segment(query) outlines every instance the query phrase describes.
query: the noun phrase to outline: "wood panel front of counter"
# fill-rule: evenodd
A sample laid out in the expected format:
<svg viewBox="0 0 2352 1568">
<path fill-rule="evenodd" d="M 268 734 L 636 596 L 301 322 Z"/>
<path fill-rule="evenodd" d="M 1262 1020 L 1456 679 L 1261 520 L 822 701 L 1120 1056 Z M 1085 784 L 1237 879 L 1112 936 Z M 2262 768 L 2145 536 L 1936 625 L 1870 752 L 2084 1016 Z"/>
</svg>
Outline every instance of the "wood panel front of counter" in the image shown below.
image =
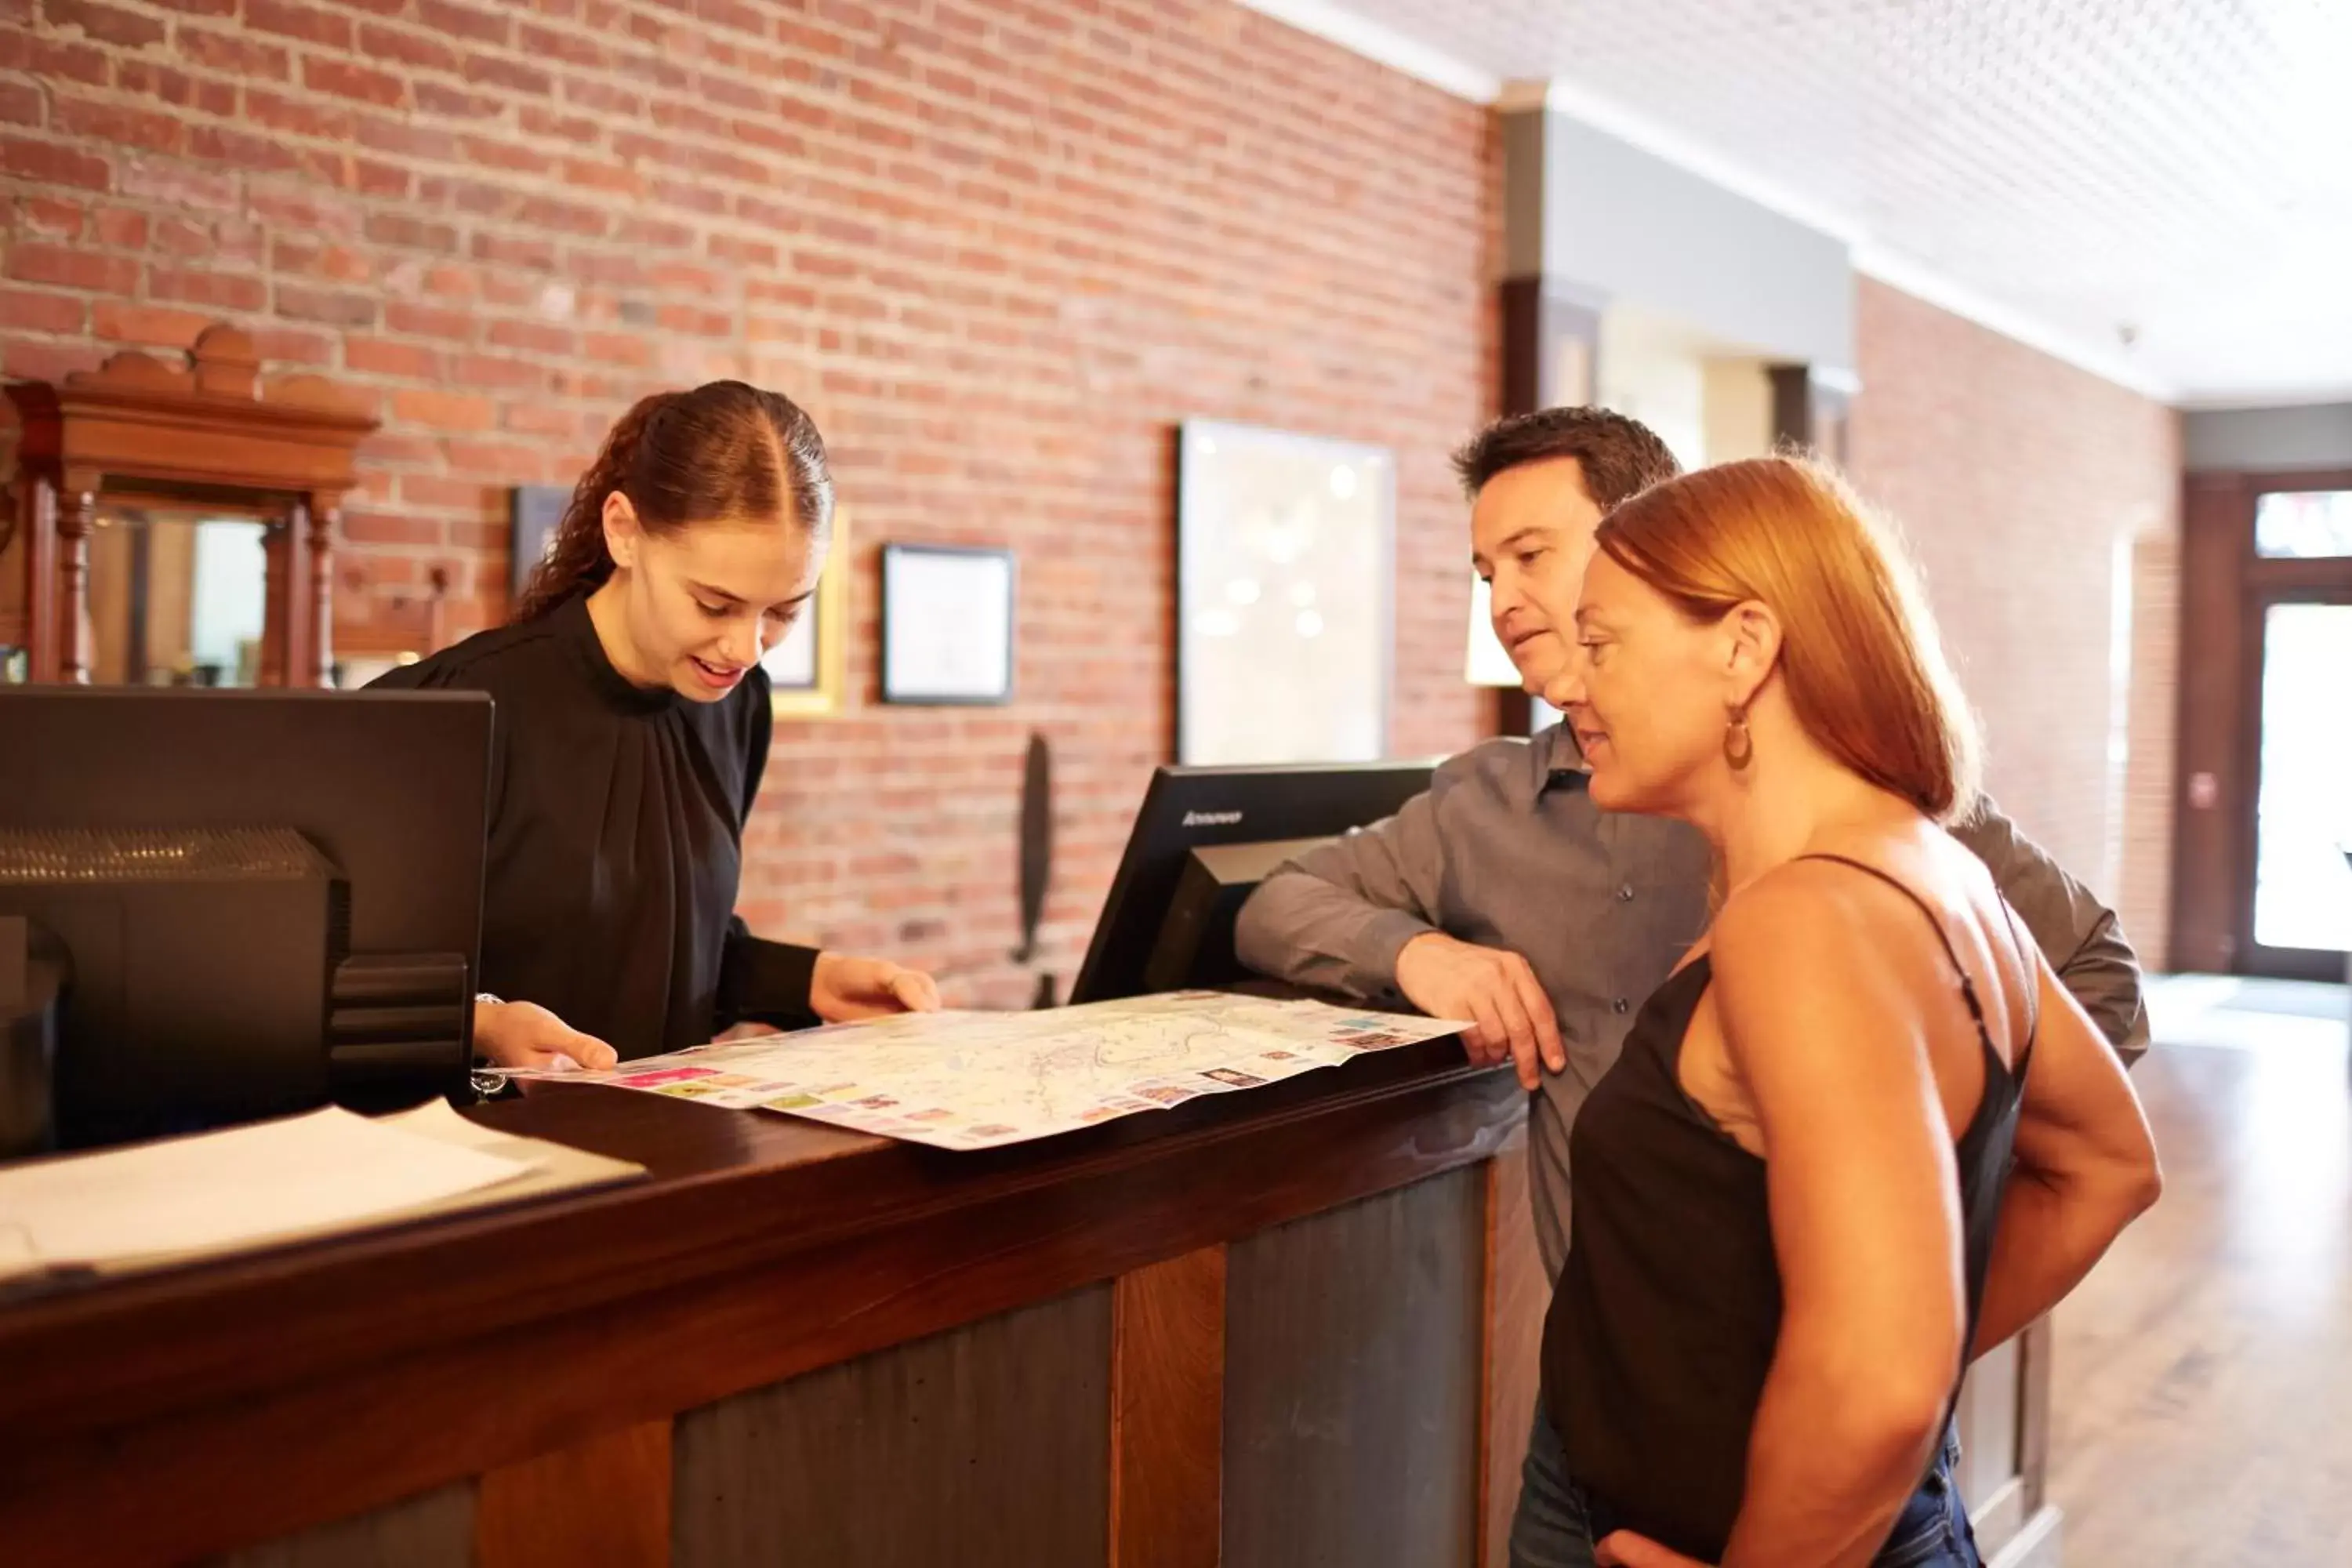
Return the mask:
<svg viewBox="0 0 2352 1568">
<path fill-rule="evenodd" d="M 646 1163 L 654 1179 L 618 1190 L 96 1287 L 0 1309 L 0 1551 L 17 1568 L 185 1562 L 361 1515 L 456 1482 L 472 1485 L 472 1559 L 484 1568 L 565 1561 L 564 1541 L 596 1540 L 595 1562 L 659 1563 L 671 1550 L 668 1432 L 698 1407 L 1109 1283 L 1109 1521 L 1101 1561 L 1133 1568 L 1216 1563 L 1225 1245 L 1494 1159 L 1520 1139 L 1525 1100 L 1507 1074 L 1469 1069 L 1447 1040 L 1025 1148 L 962 1156 L 856 1136 L 782 1117 L 725 1112 L 616 1091 L 568 1086 L 476 1113 L 488 1122 Z M 1507 1477 L 1533 1369 L 1487 1367 L 1479 1447 L 1486 1478 Z M 1528 1344 L 1528 1291 L 1486 1289 L 1488 1349 Z M 1531 1242 L 1521 1210 L 1471 1247 L 1522 1282 Z M 1463 1561 L 1501 1561 L 1492 1500 Z"/>
</svg>

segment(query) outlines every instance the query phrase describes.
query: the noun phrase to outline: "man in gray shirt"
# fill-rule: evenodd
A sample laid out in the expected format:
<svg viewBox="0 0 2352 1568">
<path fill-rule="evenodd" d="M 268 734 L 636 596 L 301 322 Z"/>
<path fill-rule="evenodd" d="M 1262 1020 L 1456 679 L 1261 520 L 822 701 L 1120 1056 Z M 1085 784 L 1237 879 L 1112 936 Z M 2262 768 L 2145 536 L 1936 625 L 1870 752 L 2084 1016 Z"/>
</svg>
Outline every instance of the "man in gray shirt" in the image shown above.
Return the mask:
<svg viewBox="0 0 2352 1568">
<path fill-rule="evenodd" d="M 1586 770 L 1572 736 L 1557 725 L 1530 740 L 1492 739 L 1439 766 L 1429 788 L 1391 818 L 1288 862 L 1256 889 L 1240 914 L 1235 944 L 1244 964 L 1281 979 L 1476 1023 L 1465 1040 L 1474 1060 L 1512 1060 L 1533 1096 L 1529 1129 L 1532 1205 L 1544 1266 L 1556 1276 L 1568 1245 L 1570 1126 L 1593 1084 L 1616 1058 L 1634 1015 L 1706 924 L 1710 858 L 1702 837 L 1682 822 L 1601 812 L 1586 794 Z M 1573 611 L 1603 511 L 1679 470 L 1674 457 L 1646 426 L 1602 409 L 1562 407 L 1496 421 L 1457 453 L 1454 464 L 1472 500 L 1473 563 L 1491 585 L 1493 626 L 1530 691 L 1541 691 L 1574 653 Z M 1956 833 L 1983 861 L 2063 980 L 2128 1062 L 2147 1043 L 2137 963 L 2113 915 L 1988 805 Z"/>
</svg>

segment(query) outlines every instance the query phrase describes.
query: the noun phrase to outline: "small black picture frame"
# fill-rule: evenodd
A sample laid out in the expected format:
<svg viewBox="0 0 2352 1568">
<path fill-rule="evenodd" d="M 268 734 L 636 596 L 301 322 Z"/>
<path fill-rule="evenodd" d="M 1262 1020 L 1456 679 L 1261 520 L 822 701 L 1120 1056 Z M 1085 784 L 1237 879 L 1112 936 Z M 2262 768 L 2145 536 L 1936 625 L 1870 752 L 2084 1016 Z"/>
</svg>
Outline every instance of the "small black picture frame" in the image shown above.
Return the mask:
<svg viewBox="0 0 2352 1568">
<path fill-rule="evenodd" d="M 887 704 L 932 706 L 999 706 L 1012 701 L 1016 661 L 1017 561 L 1010 549 L 929 543 L 887 543 L 882 549 L 880 698 Z"/>
<path fill-rule="evenodd" d="M 517 486 L 510 490 L 510 594 L 512 601 L 520 603 L 532 575 L 551 548 L 572 492 L 567 488 L 549 486 Z"/>
</svg>

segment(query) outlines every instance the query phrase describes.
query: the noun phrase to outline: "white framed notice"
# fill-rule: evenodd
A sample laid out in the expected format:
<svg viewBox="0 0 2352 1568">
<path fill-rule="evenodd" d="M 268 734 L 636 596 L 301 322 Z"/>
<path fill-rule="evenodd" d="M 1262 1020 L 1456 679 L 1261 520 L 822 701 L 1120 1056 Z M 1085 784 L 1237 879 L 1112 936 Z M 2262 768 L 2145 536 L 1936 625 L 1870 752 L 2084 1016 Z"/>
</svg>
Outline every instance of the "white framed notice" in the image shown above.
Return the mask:
<svg viewBox="0 0 2352 1568">
<path fill-rule="evenodd" d="M 848 577 L 851 567 L 850 528 L 845 509 L 836 506 L 833 517 L 826 560 L 815 592 L 778 642 L 764 653 L 760 662 L 770 679 L 772 712 L 775 718 L 816 718 L 837 714 L 845 703 L 848 606 Z"/>
<path fill-rule="evenodd" d="M 1178 761 L 1188 765 L 1378 761 L 1387 752 L 1393 659 L 1394 463 L 1384 448 L 1235 424 L 1189 420 L 1181 426 L 1179 445 Z"/>
<path fill-rule="evenodd" d="M 894 543 L 883 547 L 881 699 L 887 703 L 929 705 L 1001 705 L 1012 700 L 1014 665 L 1015 561 L 1010 550 L 960 546 Z"/>
<path fill-rule="evenodd" d="M 813 598 L 789 626 L 782 639 L 760 659 L 776 691 L 805 691 L 814 689 L 818 680 L 818 623 L 823 619 L 820 602 Z"/>
</svg>

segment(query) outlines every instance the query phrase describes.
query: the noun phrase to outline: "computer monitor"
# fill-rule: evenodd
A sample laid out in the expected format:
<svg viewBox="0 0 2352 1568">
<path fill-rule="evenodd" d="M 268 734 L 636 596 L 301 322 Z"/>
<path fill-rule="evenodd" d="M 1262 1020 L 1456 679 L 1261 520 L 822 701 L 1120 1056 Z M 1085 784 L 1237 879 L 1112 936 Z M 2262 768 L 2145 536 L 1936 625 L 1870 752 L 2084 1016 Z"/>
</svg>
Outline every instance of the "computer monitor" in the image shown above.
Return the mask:
<svg viewBox="0 0 2352 1568">
<path fill-rule="evenodd" d="M 57 1141 L 69 1147 L 230 1121 L 334 1101 L 373 1108 L 462 1089 L 471 1056 L 470 1004 L 478 966 L 492 726 L 492 702 L 484 693 L 118 689 L 48 686 L 0 689 L 0 912 L 24 915 L 62 939 L 70 973 L 57 1043 Z"/>
<path fill-rule="evenodd" d="M 1267 766 L 1159 767 L 1148 788 L 1070 1001 L 1081 1004 L 1218 982 L 1231 976 L 1232 916 L 1249 887 L 1282 859 L 1311 844 L 1383 819 L 1428 786 L 1434 760 Z"/>
</svg>

